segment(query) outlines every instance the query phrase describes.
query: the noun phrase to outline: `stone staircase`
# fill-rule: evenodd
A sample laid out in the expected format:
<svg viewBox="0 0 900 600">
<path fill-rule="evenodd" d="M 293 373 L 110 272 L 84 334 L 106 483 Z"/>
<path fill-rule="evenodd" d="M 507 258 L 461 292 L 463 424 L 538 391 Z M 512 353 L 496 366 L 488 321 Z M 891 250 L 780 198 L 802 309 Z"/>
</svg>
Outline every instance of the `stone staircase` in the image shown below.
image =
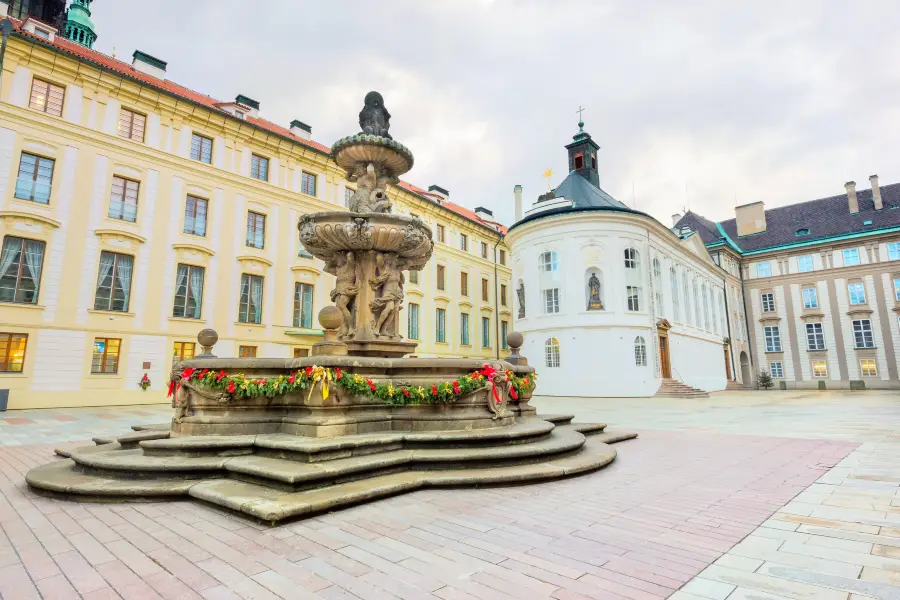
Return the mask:
<svg viewBox="0 0 900 600">
<path fill-rule="evenodd" d="M 749 386 L 739 383 L 735 381 L 728 381 L 726 387 L 726 391 L 749 391 L 753 389 Z"/>
<path fill-rule="evenodd" d="M 709 392 L 691 387 L 673 378 L 664 378 L 655 396 L 659 397 L 678 398 L 709 398 Z"/>
<path fill-rule="evenodd" d="M 32 489 L 46 495 L 87 500 L 122 501 L 186 496 L 235 510 L 268 523 L 316 513 L 425 487 L 453 487 L 498 484 L 516 484 L 559 478 L 599 469 L 613 461 L 617 453 L 609 444 L 634 438 L 637 434 L 607 432 L 605 424 L 574 424 L 570 415 L 552 415 L 536 417 L 520 417 L 515 425 L 482 429 L 447 431 L 391 431 L 326 438 L 276 434 L 171 437 L 168 425 L 134 427 L 135 431 L 115 438 L 95 438 L 95 446 L 56 451 L 66 459 L 30 471 L 25 478 Z"/>
</svg>

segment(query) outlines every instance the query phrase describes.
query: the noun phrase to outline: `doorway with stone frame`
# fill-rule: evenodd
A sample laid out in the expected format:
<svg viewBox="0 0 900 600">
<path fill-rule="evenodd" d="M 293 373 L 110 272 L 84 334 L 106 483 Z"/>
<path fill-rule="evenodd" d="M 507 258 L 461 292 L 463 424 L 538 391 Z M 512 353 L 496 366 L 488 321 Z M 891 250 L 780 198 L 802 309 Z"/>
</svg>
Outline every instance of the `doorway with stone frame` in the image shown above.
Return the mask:
<svg viewBox="0 0 900 600">
<path fill-rule="evenodd" d="M 664 379 L 672 379 L 671 358 L 671 351 L 669 341 L 669 332 L 672 324 L 665 319 L 660 319 L 657 323 L 657 329 L 659 353 L 661 376 Z"/>
</svg>

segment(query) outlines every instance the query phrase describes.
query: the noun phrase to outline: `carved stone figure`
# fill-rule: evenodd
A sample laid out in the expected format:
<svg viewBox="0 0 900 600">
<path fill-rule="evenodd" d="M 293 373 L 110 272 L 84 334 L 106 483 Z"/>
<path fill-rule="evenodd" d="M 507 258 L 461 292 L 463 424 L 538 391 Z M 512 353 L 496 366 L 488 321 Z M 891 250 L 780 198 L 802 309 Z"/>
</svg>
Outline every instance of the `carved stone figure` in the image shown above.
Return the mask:
<svg viewBox="0 0 900 600">
<path fill-rule="evenodd" d="M 393 253 L 378 253 L 376 259 L 376 277 L 370 280 L 370 284 L 374 290 L 380 289 L 380 293 L 371 301 L 370 305 L 373 312 L 377 317 L 373 323 L 373 330 L 377 335 L 394 337 L 398 336 L 399 311 L 402 305 L 404 276 L 397 263 L 397 255 Z"/>
<path fill-rule="evenodd" d="M 392 139 L 388 132 L 390 125 L 389 121 L 391 116 L 384 105 L 384 101 L 382 95 L 376 91 L 370 91 L 365 97 L 364 102 L 364 106 L 359 115 L 359 122 L 362 132 L 366 134 L 380 136 L 384 137 L 388 139 Z"/>
<path fill-rule="evenodd" d="M 492 388 L 488 394 L 488 407 L 492 415 L 492 420 L 497 420 L 505 415 L 510 396 L 509 390 L 511 385 L 502 369 L 496 371 L 491 378 Z M 493 393 L 496 389 L 497 397 L 495 398 Z M 496 398 L 499 398 L 499 403 Z"/>
<path fill-rule="evenodd" d="M 388 178 L 378 176 L 374 164 L 370 163 L 364 166 L 360 163 L 350 179 L 357 182 L 358 187 L 351 198 L 348 208 L 354 212 L 390 213 L 392 205 L 385 191 L 388 183 Z"/>
<path fill-rule="evenodd" d="M 525 290 L 524 283 L 520 282 L 519 286 L 516 291 L 518 297 L 519 305 L 518 318 L 520 319 L 525 318 Z"/>
<path fill-rule="evenodd" d="M 347 251 L 335 254 L 331 262 L 327 263 L 324 270 L 336 277 L 336 286 L 331 292 L 331 300 L 341 312 L 342 320 L 339 336 L 352 336 L 355 330 L 353 322 L 352 305 L 359 291 L 356 259 L 352 252 Z"/>
<path fill-rule="evenodd" d="M 180 376 L 173 373 L 173 377 L 177 378 L 180 383 L 174 395 L 172 404 L 175 409 L 175 414 L 173 420 L 174 423 L 181 424 L 184 418 L 191 413 L 192 400 L 194 396 L 198 396 L 208 400 L 212 400 L 218 403 L 226 403 L 232 400 L 231 394 L 221 391 L 215 391 L 196 386 L 189 381 L 181 380 Z"/>
<path fill-rule="evenodd" d="M 590 294 L 588 302 L 587 310 L 603 310 L 603 305 L 600 296 L 600 281 L 595 272 L 592 274 L 588 282 Z"/>
</svg>

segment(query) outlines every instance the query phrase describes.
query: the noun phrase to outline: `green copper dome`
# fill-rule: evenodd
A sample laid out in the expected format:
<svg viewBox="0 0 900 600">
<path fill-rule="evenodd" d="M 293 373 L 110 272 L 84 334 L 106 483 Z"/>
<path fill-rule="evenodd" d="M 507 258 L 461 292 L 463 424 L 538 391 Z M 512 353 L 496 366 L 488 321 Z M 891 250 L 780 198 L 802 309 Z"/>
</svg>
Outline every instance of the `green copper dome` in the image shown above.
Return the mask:
<svg viewBox="0 0 900 600">
<path fill-rule="evenodd" d="M 94 24 L 89 16 L 91 15 L 90 6 L 92 0 L 72 0 L 72 3 L 67 13 L 67 21 L 65 27 L 65 37 L 72 41 L 85 46 L 91 48 L 97 37 Z"/>
</svg>

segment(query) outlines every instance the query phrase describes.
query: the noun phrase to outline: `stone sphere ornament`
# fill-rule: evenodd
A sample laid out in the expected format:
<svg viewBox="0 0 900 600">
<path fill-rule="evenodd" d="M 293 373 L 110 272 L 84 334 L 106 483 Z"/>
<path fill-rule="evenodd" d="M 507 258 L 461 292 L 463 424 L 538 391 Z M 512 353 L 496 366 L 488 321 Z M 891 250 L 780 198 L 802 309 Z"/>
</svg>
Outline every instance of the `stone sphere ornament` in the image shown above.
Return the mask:
<svg viewBox="0 0 900 600">
<path fill-rule="evenodd" d="M 326 330 L 335 330 L 341 327 L 342 321 L 341 311 L 335 305 L 328 305 L 319 311 L 318 318 L 320 325 Z"/>
<path fill-rule="evenodd" d="M 197 339 L 201 346 L 201 352 L 196 358 L 216 358 L 212 353 L 213 346 L 218 342 L 218 334 L 214 329 L 206 328 L 199 332 Z"/>
<path fill-rule="evenodd" d="M 510 348 L 517 350 L 521 348 L 524 342 L 524 335 L 517 331 L 510 331 L 507 335 L 507 343 Z"/>
</svg>

